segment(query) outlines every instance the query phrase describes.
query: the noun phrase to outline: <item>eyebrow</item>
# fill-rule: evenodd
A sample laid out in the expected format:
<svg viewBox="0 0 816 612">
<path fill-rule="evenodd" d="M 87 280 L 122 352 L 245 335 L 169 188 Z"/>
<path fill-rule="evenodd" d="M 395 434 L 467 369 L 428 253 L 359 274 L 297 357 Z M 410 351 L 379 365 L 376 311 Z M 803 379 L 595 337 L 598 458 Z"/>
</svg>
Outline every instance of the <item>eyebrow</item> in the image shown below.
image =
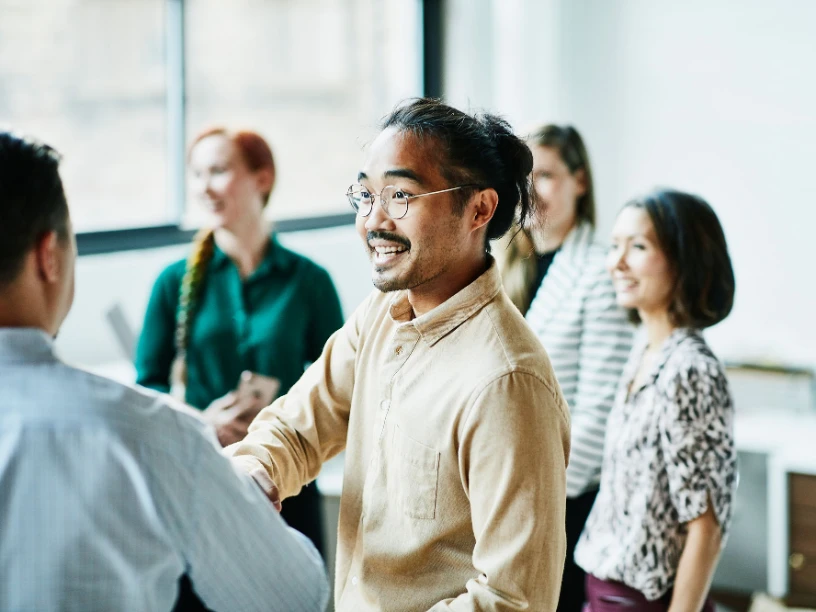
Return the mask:
<svg viewBox="0 0 816 612">
<path fill-rule="evenodd" d="M 404 168 L 389 169 L 383 174 L 384 178 L 402 178 L 410 180 L 420 185 L 424 185 L 424 182 L 418 174 L 411 170 Z M 360 181 L 369 178 L 364 171 L 360 171 L 358 174 L 358 181 Z"/>
<path fill-rule="evenodd" d="M 631 240 L 641 238 L 639 239 L 644 239 L 649 240 L 649 237 L 644 233 L 618 234 L 614 234 L 614 232 L 611 236 L 612 239 L 629 239 Z"/>
</svg>

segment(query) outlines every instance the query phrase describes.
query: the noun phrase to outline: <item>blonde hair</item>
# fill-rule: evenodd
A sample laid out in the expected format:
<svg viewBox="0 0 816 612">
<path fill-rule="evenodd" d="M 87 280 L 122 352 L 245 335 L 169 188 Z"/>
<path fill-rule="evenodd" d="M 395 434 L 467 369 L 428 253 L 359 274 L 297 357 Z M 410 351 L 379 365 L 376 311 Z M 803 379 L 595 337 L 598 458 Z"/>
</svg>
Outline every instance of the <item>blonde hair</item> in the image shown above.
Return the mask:
<svg viewBox="0 0 816 612">
<path fill-rule="evenodd" d="M 180 286 L 179 303 L 176 319 L 175 340 L 176 355 L 172 365 L 170 378 L 171 386 L 171 395 L 182 401 L 186 400 L 187 367 L 186 358 L 193 318 L 198 305 L 206 269 L 212 259 L 215 249 L 215 238 L 213 229 L 200 230 L 194 239 L 192 249 L 186 263 L 185 272 Z"/>
<path fill-rule="evenodd" d="M 537 262 L 533 241 L 528 231 L 516 225 L 502 238 L 498 242 L 493 251 L 505 291 L 510 299 L 523 315 L 527 312 L 532 301 L 534 292 L 532 286 L 536 278 Z"/>
</svg>

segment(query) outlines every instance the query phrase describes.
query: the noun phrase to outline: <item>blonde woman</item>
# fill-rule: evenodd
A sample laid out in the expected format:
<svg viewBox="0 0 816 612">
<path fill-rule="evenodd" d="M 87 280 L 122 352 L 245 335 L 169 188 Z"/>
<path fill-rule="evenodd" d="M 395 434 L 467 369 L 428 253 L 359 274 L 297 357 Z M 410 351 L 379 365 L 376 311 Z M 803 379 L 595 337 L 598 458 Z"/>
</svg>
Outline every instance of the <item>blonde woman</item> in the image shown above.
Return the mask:
<svg viewBox="0 0 816 612">
<path fill-rule="evenodd" d="M 209 214 L 210 224 L 197 235 L 188 258 L 169 265 L 156 280 L 146 313 L 136 357 L 138 384 L 178 396 L 189 405 L 204 411 L 204 416 L 214 424 L 222 445 L 241 440 L 254 415 L 277 395 L 286 393 L 302 374 L 306 364 L 317 359 L 327 338 L 343 324 L 339 298 L 328 273 L 310 260 L 283 247 L 264 221 L 263 214 L 275 182 L 275 167 L 272 152 L 265 140 L 255 132 L 234 132 L 215 127 L 200 134 L 193 142 L 188 156 L 190 190 Z M 319 497 L 313 482 L 298 497 L 288 500 L 282 514 L 289 524 L 308 535 L 320 550 L 322 542 Z"/>
<path fill-rule="evenodd" d="M 596 496 L 599 483 L 606 421 L 626 359 L 631 348 L 633 329 L 626 319 L 626 313 L 616 305 L 614 289 L 604 266 L 606 251 L 594 238 L 595 212 L 594 187 L 588 154 L 580 135 L 572 126 L 544 125 L 527 139 L 535 161 L 532 175 L 538 203 L 536 218 L 530 226 L 493 250 L 501 268 L 504 288 L 545 346 L 571 412 L 571 451 L 567 477 L 567 505 L 566 509 L 567 555 L 558 610 L 562 612 L 580 612 L 584 599 L 584 571 L 572 561 L 574 548 Z"/>
</svg>

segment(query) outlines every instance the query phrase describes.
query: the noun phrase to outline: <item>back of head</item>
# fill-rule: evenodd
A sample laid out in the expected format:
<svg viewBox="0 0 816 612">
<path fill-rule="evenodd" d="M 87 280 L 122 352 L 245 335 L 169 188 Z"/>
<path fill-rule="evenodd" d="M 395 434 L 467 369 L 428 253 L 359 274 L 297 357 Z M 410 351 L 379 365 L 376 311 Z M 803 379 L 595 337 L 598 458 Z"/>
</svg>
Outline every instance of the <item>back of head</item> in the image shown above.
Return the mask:
<svg viewBox="0 0 816 612">
<path fill-rule="evenodd" d="M 732 309 L 735 292 L 735 278 L 723 229 L 715 212 L 707 202 L 698 196 L 670 189 L 659 189 L 624 205 L 645 210 L 651 220 L 658 242 L 675 276 L 675 286 L 669 312 L 675 325 L 702 329 L 716 324 L 726 318 Z"/>
<path fill-rule="evenodd" d="M 516 219 L 524 223 L 532 213 L 533 201 L 530 174 L 532 170 L 532 154 L 524 142 L 514 135 L 509 124 L 497 116 L 485 113 L 468 114 L 447 105 L 437 99 L 421 98 L 410 100 L 399 106 L 383 120 L 382 129 L 393 128 L 409 132 L 420 140 L 433 139 L 436 148 L 440 173 L 452 186 L 465 184 L 474 185 L 476 189 L 494 189 L 498 195 L 498 206 L 487 228 L 486 240 L 494 240 L 505 234 Z M 472 189 L 464 189 L 456 193 L 463 207 L 472 193 Z"/>
<path fill-rule="evenodd" d="M 593 178 L 588 151 L 581 136 L 575 128 L 569 125 L 546 124 L 533 131 L 528 137 L 529 146 L 540 146 L 555 149 L 571 173 L 574 174 L 580 170 L 584 171 L 585 193 L 579 197 L 576 203 L 576 216 L 579 221 L 587 222 L 594 227 L 596 222 L 596 213 Z"/>
<path fill-rule="evenodd" d="M 68 208 L 58 169 L 60 158 L 54 149 L 43 143 L 5 131 L 0 131 L 0 288 L 11 284 L 19 275 L 27 254 L 44 234 L 55 230 L 61 238 L 68 238 Z"/>
</svg>

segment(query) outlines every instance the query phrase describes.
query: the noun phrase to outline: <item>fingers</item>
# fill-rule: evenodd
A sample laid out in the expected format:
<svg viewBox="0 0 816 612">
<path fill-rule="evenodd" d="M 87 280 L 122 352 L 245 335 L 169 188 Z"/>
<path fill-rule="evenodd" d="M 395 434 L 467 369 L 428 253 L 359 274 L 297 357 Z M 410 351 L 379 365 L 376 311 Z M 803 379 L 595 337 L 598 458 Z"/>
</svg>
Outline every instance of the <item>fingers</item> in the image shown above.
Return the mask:
<svg viewBox="0 0 816 612">
<path fill-rule="evenodd" d="M 266 470 L 259 466 L 253 469 L 250 474 L 254 480 L 272 503 L 276 510 L 280 512 L 282 506 L 280 498 L 279 489 L 266 471 Z"/>
<path fill-rule="evenodd" d="M 230 408 L 237 401 L 237 396 L 235 392 L 230 392 L 213 401 L 204 411 L 205 414 L 210 414 L 220 412 Z"/>
</svg>

